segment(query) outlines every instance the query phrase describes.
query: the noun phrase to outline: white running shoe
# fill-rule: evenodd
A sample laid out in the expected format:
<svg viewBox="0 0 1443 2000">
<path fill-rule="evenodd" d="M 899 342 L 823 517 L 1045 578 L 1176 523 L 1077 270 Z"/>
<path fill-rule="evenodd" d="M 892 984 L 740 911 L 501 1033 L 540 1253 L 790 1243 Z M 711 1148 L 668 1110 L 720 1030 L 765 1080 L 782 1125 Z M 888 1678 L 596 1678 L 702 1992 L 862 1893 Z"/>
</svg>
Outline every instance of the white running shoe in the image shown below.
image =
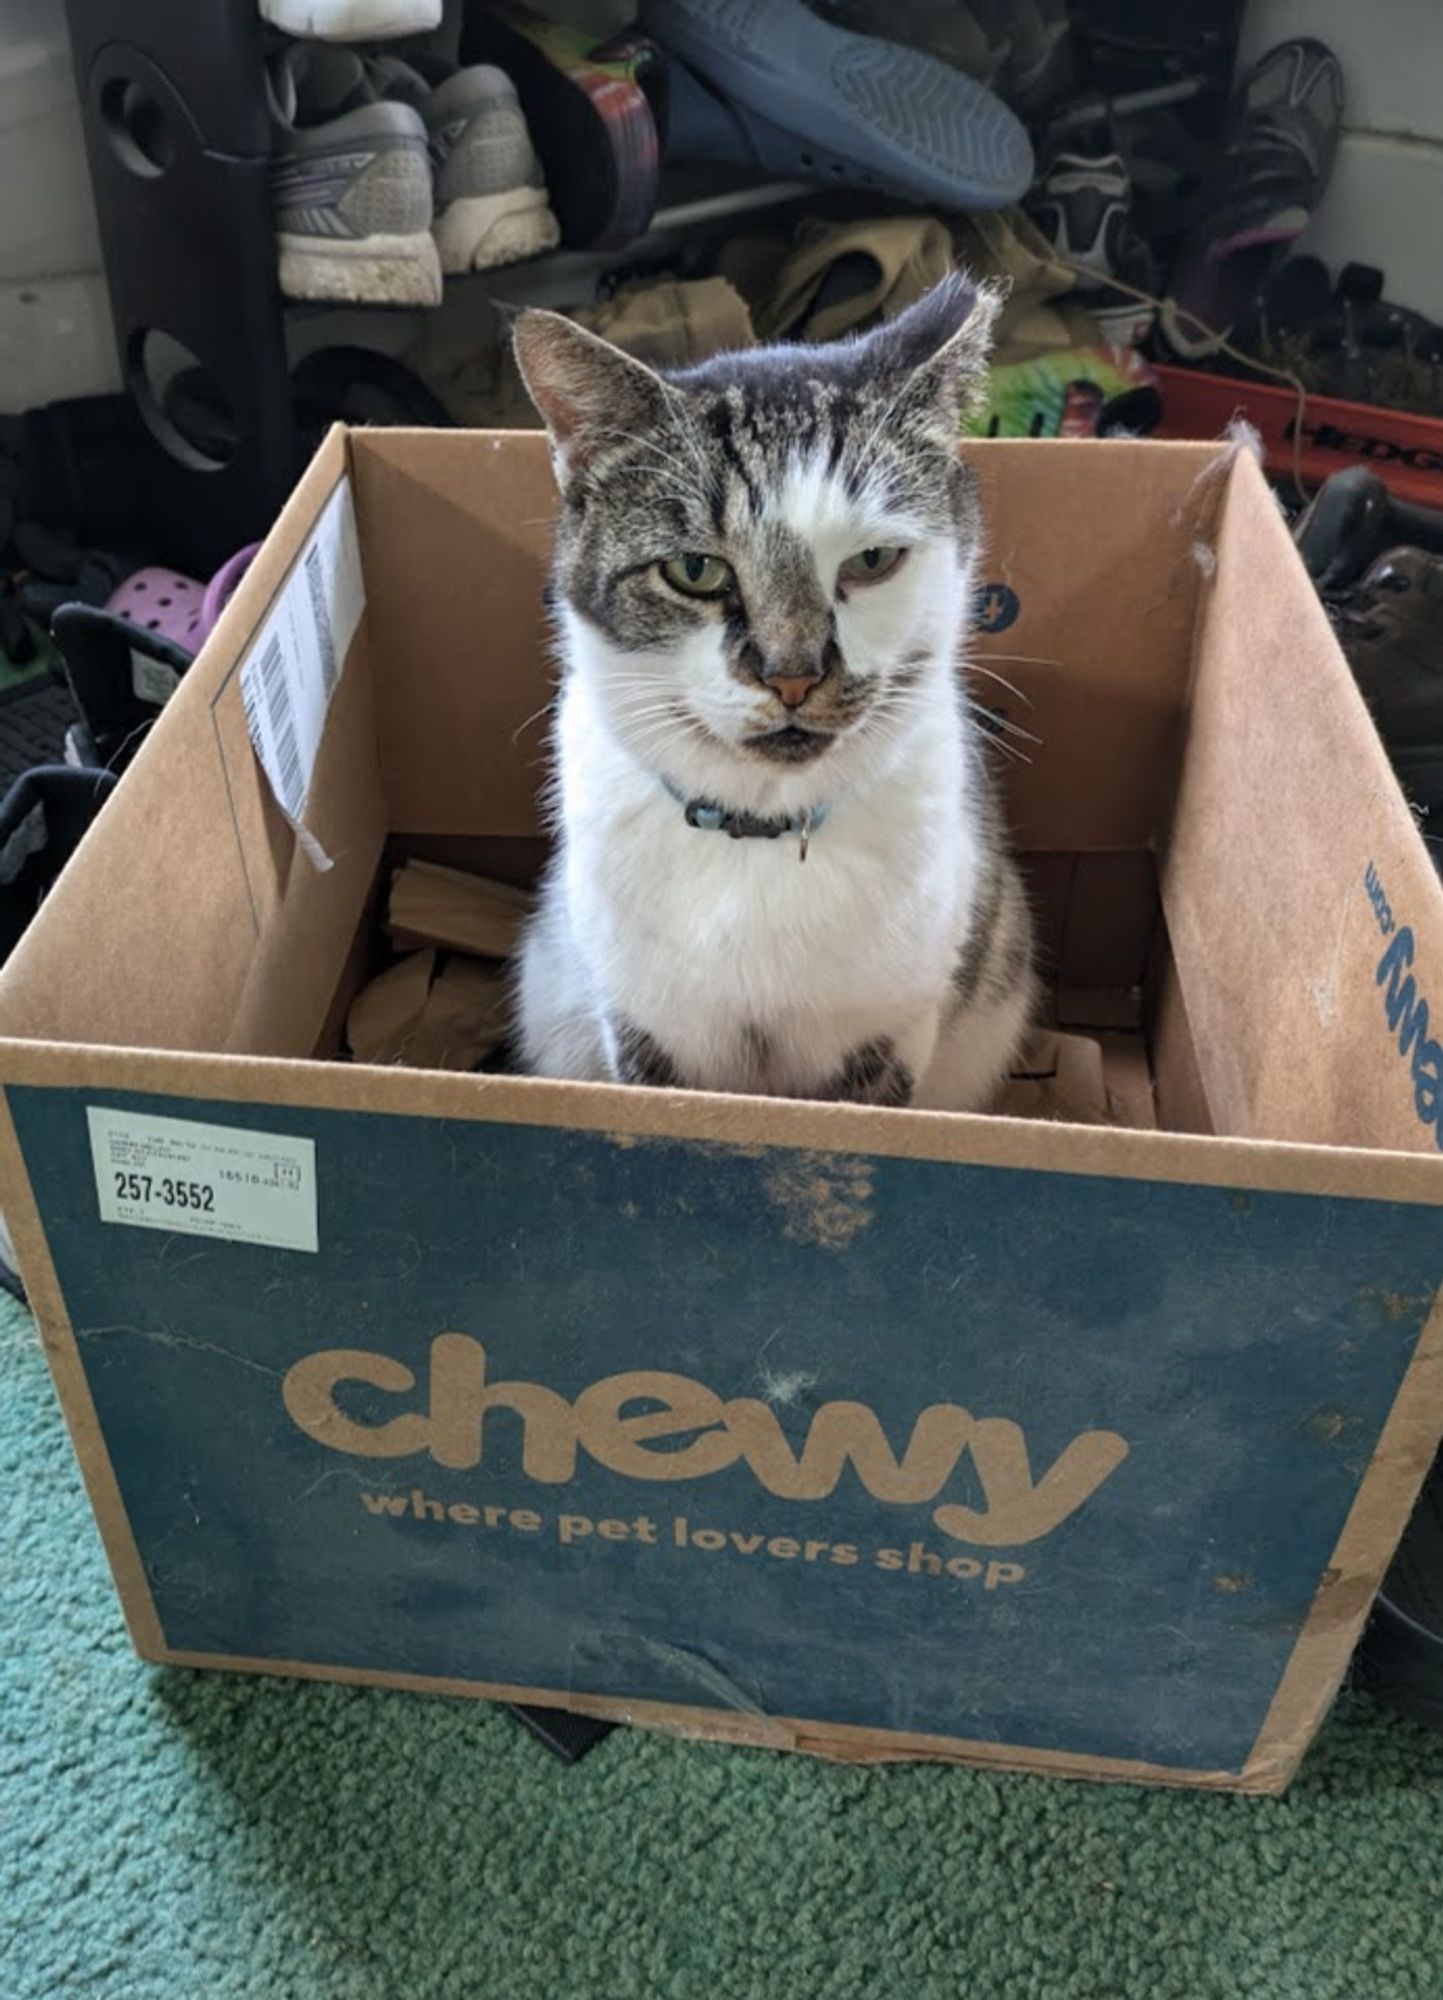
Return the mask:
<svg viewBox="0 0 1443 2000">
<path fill-rule="evenodd" d="M 291 36 L 337 42 L 368 41 L 426 33 L 441 25 L 444 0 L 259 0 L 262 18 Z"/>
<path fill-rule="evenodd" d="M 285 295 L 295 299 L 422 306 L 439 305 L 442 295 L 441 268 L 432 232 L 433 198 L 427 126 L 418 111 L 402 102 L 380 101 L 360 59 L 348 51 L 312 43 L 291 44 L 267 68 L 274 144 L 272 171 L 280 286 Z"/>
<path fill-rule="evenodd" d="M 433 174 L 435 219 L 432 226 L 443 273 L 454 274 L 512 263 L 558 245 L 560 233 L 525 116 L 510 78 L 499 68 L 482 64 L 451 71 L 444 65 L 413 66 L 388 57 L 378 57 L 368 66 L 374 82 L 388 98 L 410 104 L 423 118 L 429 138 Z"/>
</svg>

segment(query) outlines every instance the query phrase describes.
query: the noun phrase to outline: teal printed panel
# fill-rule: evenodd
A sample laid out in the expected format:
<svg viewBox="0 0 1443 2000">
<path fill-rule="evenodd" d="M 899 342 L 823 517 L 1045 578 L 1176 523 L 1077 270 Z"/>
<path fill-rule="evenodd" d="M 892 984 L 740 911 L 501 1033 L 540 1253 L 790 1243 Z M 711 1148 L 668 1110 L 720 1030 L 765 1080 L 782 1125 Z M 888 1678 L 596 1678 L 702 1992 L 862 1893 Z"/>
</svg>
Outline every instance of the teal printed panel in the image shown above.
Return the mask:
<svg viewBox="0 0 1443 2000">
<path fill-rule="evenodd" d="M 1244 1766 L 1416 1345 L 1443 1266 L 1438 1210 L 1391 1204 L 523 1127 L 18 1087 L 9 1099 L 103 1432 L 171 1648 L 691 1704 L 1227 1772 Z M 317 1248 L 281 1248 L 101 1221 L 86 1106 L 197 1121 L 314 1144 Z"/>
</svg>

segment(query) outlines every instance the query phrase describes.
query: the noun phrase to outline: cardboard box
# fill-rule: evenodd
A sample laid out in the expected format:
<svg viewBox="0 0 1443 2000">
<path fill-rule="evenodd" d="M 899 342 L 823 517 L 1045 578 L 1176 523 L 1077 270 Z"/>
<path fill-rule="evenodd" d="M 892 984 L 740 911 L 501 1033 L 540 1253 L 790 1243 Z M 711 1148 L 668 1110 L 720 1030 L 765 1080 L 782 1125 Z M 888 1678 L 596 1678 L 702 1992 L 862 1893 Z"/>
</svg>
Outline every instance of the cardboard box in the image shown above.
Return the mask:
<svg viewBox="0 0 1443 2000">
<path fill-rule="evenodd" d="M 536 873 L 548 682 L 540 603 L 553 495 L 543 443 L 531 436 L 356 431 L 327 441 L 182 687 L 0 984 L 3 1202 L 137 1648 L 149 1659 L 542 1701 L 696 1734 L 852 1758 L 925 1758 L 1266 1792 L 1284 1786 L 1331 1699 L 1441 1429 L 1443 894 L 1256 464 L 1200 445 L 1003 442 L 972 447 L 991 526 L 975 685 L 1042 740 L 1007 775 L 1058 993 L 1054 1025 L 1119 1047 L 1112 1101 L 1132 1096 L 1167 1129 L 945 1116 L 335 1063 L 347 1003 L 371 971 L 390 871 L 413 855 L 524 886 Z M 252 729 L 292 810 L 277 808 Z"/>
</svg>

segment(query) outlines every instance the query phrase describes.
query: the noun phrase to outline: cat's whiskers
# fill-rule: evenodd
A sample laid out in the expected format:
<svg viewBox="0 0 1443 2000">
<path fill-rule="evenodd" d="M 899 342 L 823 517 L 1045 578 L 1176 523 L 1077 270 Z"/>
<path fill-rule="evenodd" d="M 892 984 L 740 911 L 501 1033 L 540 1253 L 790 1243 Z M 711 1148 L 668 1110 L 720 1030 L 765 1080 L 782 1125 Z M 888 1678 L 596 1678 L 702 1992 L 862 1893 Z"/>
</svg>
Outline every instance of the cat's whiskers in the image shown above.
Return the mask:
<svg viewBox="0 0 1443 2000">
<path fill-rule="evenodd" d="M 556 705 L 557 695 L 554 693 L 547 701 L 519 724 L 513 732 L 510 739 L 515 745 L 527 729 L 552 712 Z"/>
<path fill-rule="evenodd" d="M 1018 734 L 1031 743 L 1040 746 L 1041 739 L 1019 730 L 1005 718 L 979 704 L 969 701 L 968 706 L 978 718 L 980 734 L 985 744 L 996 748 L 1015 762 L 1030 765 L 1033 760 L 1008 739 L 1010 734 Z"/>
<path fill-rule="evenodd" d="M 684 730 L 674 729 L 668 732 L 639 732 L 625 739 L 626 747 L 634 757 L 655 769 L 665 764 L 667 748 L 675 748 L 679 737 L 700 744 L 703 740 L 699 735 L 692 739 Z M 653 758 L 657 763 L 652 766 Z"/>
<path fill-rule="evenodd" d="M 607 677 L 608 685 L 615 688 L 646 689 L 656 693 L 665 692 L 666 683 L 663 676 L 655 672 L 627 672 L 610 669 Z"/>
<path fill-rule="evenodd" d="M 1033 706 L 1031 698 L 1004 677 L 976 660 L 969 660 L 966 664 L 966 672 L 979 674 L 995 682 L 1028 707 Z"/>
<path fill-rule="evenodd" d="M 972 713 L 980 719 L 984 730 L 989 733 L 999 730 L 1009 735 L 1038 747 L 1042 747 L 1044 739 L 1020 725 L 1005 714 L 969 697 L 968 706 Z"/>
<path fill-rule="evenodd" d="M 687 731 L 700 736 L 706 733 L 700 721 L 680 706 L 669 702 L 642 709 L 622 708 L 622 716 L 626 727 L 634 736 L 657 735 L 670 731 Z"/>
<path fill-rule="evenodd" d="M 670 711 L 679 712 L 684 706 L 675 694 L 653 682 L 634 684 L 634 692 L 617 704 L 619 708 L 630 714 Z M 638 700 L 636 690 L 641 694 Z"/>
</svg>

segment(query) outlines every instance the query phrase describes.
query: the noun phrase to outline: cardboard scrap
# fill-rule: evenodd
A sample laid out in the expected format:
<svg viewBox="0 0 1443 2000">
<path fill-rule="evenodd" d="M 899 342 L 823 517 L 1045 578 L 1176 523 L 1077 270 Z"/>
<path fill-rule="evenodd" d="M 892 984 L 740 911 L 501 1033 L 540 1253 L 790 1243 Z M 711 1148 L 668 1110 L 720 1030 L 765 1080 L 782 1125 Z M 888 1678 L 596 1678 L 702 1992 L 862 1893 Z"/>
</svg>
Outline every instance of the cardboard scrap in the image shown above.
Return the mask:
<svg viewBox="0 0 1443 2000">
<path fill-rule="evenodd" d="M 1106 1033 L 1098 1038 L 1112 1122 L 1134 1130 L 1158 1130 L 1159 1122 L 1152 1069 L 1142 1035 L 1134 1033 Z"/>
<path fill-rule="evenodd" d="M 1115 1118 L 1105 1079 L 1101 1045 L 1092 1038 L 1049 1030 L 1038 1030 L 999 1095 L 995 1108 L 997 1115 L 1085 1124 L 1113 1124 Z"/>
<path fill-rule="evenodd" d="M 503 1042 L 508 1028 L 509 998 L 506 976 L 498 968 L 462 956 L 444 956 L 433 949 L 408 955 L 377 976 L 355 997 L 347 1018 L 347 1042 L 356 1061 L 455 1071 L 470 1071 Z"/>
<path fill-rule="evenodd" d="M 435 946 L 492 959 L 508 960 L 517 947 L 522 926 L 534 903 L 531 894 L 505 883 L 425 861 L 411 860 L 393 872 L 387 922 L 392 942 L 400 949 Z"/>
</svg>

